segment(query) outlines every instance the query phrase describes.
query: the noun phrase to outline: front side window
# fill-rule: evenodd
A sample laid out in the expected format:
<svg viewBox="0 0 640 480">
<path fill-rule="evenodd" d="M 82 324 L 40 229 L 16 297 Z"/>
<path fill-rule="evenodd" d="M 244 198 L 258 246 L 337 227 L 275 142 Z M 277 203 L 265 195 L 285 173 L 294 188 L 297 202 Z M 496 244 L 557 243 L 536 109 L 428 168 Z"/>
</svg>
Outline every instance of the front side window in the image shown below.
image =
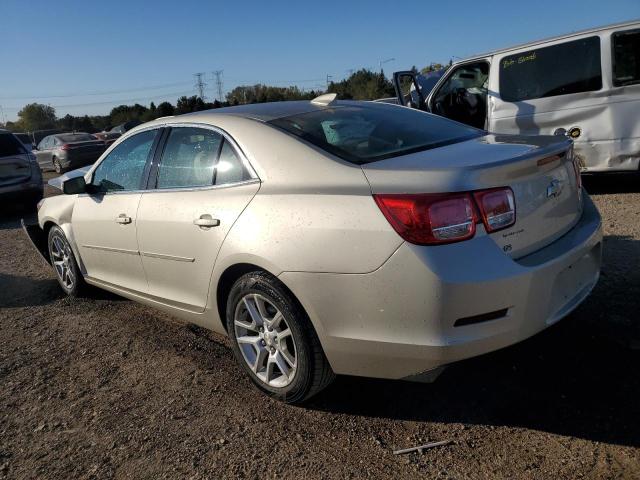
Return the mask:
<svg viewBox="0 0 640 480">
<path fill-rule="evenodd" d="M 455 69 L 452 73 L 444 82 L 435 94 L 432 100 L 433 112 L 444 117 L 479 128 L 484 128 L 487 112 L 487 101 L 489 65 L 486 61 L 463 65 Z"/>
<path fill-rule="evenodd" d="M 622 86 L 640 83 L 640 30 L 634 30 L 632 31 L 620 32 L 614 33 L 612 37 L 613 49 L 613 86 Z"/>
<path fill-rule="evenodd" d="M 126 139 L 113 149 L 94 171 L 92 183 L 98 191 L 104 193 L 114 191 L 129 191 L 141 189 L 144 171 L 148 159 L 151 154 L 154 141 L 159 132 L 157 129 L 138 133 Z"/>
<path fill-rule="evenodd" d="M 594 36 L 512 55 L 504 57 L 500 62 L 500 95 L 503 101 L 514 102 L 599 90 L 602 88 L 602 79 L 600 49 L 600 37 Z"/>
<path fill-rule="evenodd" d="M 326 151 L 352 163 L 363 164 L 387 158 L 404 155 L 462 141 L 482 135 L 483 131 L 416 110 L 381 104 L 343 105 L 290 116 L 273 120 L 269 123 L 309 142 Z"/>
<path fill-rule="evenodd" d="M 214 179 L 214 169 L 218 159 L 223 137 L 218 133 L 207 129 L 187 127 L 172 128 L 166 144 L 158 170 L 157 183 L 157 188 L 174 188 L 208 186 L 213 185 Z"/>
</svg>

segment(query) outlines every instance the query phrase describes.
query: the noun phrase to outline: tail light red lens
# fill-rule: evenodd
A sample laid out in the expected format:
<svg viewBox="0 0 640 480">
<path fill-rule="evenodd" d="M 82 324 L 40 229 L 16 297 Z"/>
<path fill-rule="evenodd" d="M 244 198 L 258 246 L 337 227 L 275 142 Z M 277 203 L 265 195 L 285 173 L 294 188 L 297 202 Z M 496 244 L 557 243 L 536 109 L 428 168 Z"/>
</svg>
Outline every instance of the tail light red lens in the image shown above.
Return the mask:
<svg viewBox="0 0 640 480">
<path fill-rule="evenodd" d="M 65 150 L 65 151 L 70 149 L 72 147 L 68 144 L 63 144 L 60 148 L 61 150 Z"/>
<path fill-rule="evenodd" d="M 509 187 L 489 190 L 479 191 L 473 194 L 481 213 L 483 222 L 488 233 L 494 232 L 509 227 L 515 223 L 515 202 L 513 192 Z"/>
<path fill-rule="evenodd" d="M 423 245 L 433 245 L 457 242 L 472 238 L 476 231 L 476 224 L 482 221 L 487 232 L 493 232 L 514 225 L 516 217 L 514 195 L 509 187 L 471 192 L 440 194 L 375 194 L 374 199 L 384 215 L 399 235 L 411 243 Z"/>
<path fill-rule="evenodd" d="M 470 239 L 475 233 L 477 217 L 470 193 L 462 194 L 395 194 L 373 195 L 382 212 L 395 230 L 407 241 L 417 244 L 435 244 L 448 243 Z"/>
</svg>

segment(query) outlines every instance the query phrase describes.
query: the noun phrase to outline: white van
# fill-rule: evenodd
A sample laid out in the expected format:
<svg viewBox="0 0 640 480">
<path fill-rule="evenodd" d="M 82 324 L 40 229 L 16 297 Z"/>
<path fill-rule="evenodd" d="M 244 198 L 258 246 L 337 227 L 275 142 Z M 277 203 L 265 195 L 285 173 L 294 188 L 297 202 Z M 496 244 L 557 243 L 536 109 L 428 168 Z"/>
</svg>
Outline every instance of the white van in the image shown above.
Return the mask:
<svg viewBox="0 0 640 480">
<path fill-rule="evenodd" d="M 638 170 L 640 162 L 640 20 L 569 34 L 476 56 L 453 64 L 432 88 L 424 88 L 425 82 L 414 71 L 395 72 L 394 77 L 398 103 L 422 109 L 454 120 L 496 133 L 515 133 L 529 135 L 565 134 L 574 140 L 576 154 L 584 171 L 593 172 Z"/>
</svg>

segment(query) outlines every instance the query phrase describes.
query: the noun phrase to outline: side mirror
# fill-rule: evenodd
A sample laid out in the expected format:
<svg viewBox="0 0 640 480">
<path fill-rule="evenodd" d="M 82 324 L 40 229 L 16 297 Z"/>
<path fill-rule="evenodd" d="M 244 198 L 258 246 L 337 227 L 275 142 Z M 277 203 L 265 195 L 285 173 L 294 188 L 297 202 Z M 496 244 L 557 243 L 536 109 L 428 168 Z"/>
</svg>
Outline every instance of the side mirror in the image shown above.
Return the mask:
<svg viewBox="0 0 640 480">
<path fill-rule="evenodd" d="M 87 192 L 87 185 L 85 180 L 83 176 L 71 178 L 63 182 L 62 187 L 64 194 L 78 194 Z"/>
</svg>

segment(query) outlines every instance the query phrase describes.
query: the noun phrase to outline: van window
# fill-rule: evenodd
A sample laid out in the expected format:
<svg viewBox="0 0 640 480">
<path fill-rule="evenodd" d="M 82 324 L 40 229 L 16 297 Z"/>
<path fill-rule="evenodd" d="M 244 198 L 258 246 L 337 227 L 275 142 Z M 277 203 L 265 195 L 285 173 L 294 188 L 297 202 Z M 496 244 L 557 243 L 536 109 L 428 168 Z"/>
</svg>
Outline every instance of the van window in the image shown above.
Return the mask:
<svg viewBox="0 0 640 480">
<path fill-rule="evenodd" d="M 532 50 L 505 57 L 500 61 L 500 95 L 503 101 L 512 102 L 599 90 L 602 88 L 602 79 L 600 53 L 600 37 L 594 36 L 551 46 Z"/>
<path fill-rule="evenodd" d="M 640 83 L 640 30 L 632 30 L 634 31 L 618 32 L 613 34 L 613 86 L 621 86 Z"/>
</svg>

